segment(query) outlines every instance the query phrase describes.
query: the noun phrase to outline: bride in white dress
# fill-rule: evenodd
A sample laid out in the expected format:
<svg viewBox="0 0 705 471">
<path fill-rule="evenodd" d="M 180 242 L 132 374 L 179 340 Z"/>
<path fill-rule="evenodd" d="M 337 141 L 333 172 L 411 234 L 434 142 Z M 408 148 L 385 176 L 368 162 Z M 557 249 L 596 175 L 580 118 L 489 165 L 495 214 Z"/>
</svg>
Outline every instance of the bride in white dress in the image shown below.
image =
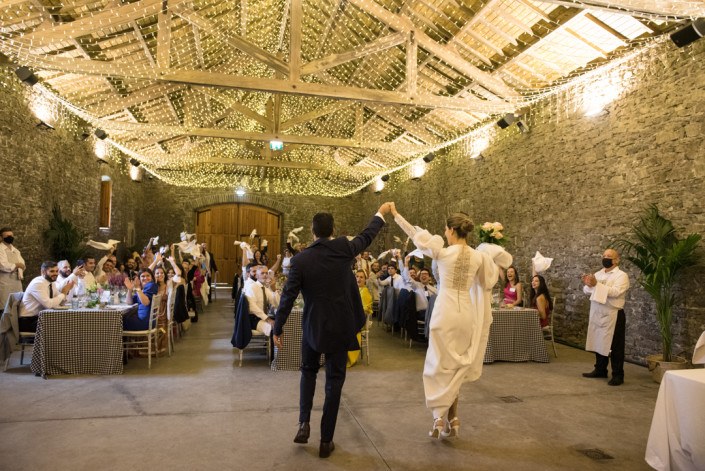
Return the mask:
<svg viewBox="0 0 705 471">
<path fill-rule="evenodd" d="M 476 380 L 481 376 L 483 360 L 492 320 L 491 309 L 491 291 L 498 279 L 499 267 L 506 268 L 512 264 L 512 256 L 499 246 L 492 244 L 481 244 L 476 250 L 467 245 L 467 236 L 473 231 L 473 223 L 465 213 L 455 213 L 446 219 L 445 235 L 449 245 L 445 248 L 443 238 L 411 225 L 398 213 L 393 202 L 391 212 L 400 227 L 423 253 L 436 261 L 440 277 L 437 298 L 433 308 L 429 328 L 429 342 L 424 366 L 423 377 L 426 405 L 433 412 L 434 423 L 429 435 L 434 438 L 458 436 L 460 421 L 457 416 L 458 395 L 462 383 Z"/>
</svg>

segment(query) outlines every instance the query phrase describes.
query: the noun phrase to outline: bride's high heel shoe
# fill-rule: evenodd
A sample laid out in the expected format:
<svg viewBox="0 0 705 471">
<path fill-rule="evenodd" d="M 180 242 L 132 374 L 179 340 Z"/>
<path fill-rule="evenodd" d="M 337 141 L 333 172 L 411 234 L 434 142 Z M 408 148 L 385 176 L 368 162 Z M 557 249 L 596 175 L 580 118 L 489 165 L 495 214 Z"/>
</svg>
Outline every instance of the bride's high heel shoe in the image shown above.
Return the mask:
<svg viewBox="0 0 705 471">
<path fill-rule="evenodd" d="M 444 430 L 445 424 L 445 418 L 436 418 L 434 420 L 432 429 L 429 432 L 429 437 L 434 438 L 440 438 Z"/>
<path fill-rule="evenodd" d="M 460 421 L 458 417 L 455 417 L 447 423 L 445 429 L 441 433 L 443 437 L 454 438 L 458 438 L 459 436 Z"/>
</svg>

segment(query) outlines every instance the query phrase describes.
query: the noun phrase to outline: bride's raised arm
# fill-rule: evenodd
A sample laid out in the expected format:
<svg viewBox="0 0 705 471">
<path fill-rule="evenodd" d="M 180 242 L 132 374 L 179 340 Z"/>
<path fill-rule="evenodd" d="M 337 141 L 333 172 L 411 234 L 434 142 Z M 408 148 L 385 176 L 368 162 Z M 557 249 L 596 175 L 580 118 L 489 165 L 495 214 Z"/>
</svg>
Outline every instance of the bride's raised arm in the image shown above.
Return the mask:
<svg viewBox="0 0 705 471">
<path fill-rule="evenodd" d="M 397 211 L 394 203 L 392 201 L 391 206 L 391 213 L 394 217 L 395 221 L 399 226 L 412 240 L 418 249 L 419 249 L 426 255 L 432 258 L 437 259 L 440 251 L 444 248 L 444 242 L 441 236 L 431 234 L 426 230 L 413 226 L 400 215 Z"/>
</svg>

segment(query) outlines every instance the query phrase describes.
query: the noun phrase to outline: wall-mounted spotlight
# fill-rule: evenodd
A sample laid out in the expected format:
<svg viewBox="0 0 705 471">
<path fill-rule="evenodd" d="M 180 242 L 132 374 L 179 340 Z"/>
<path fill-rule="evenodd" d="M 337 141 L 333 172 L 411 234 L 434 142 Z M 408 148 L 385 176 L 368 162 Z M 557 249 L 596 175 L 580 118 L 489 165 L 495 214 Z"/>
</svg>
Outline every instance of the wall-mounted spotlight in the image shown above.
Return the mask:
<svg viewBox="0 0 705 471">
<path fill-rule="evenodd" d="M 87 140 L 90 136 L 91 135 L 89 131 L 88 130 L 83 130 L 79 136 L 79 139 L 83 141 Z"/>
<path fill-rule="evenodd" d="M 436 156 L 432 153 L 430 153 L 423 157 L 423 161 L 427 163 L 430 163 L 435 157 Z"/>
<path fill-rule="evenodd" d="M 519 129 L 521 133 L 526 133 L 530 132 L 530 128 L 529 127 L 523 120 L 520 120 L 516 122 L 516 124 Z"/>
<path fill-rule="evenodd" d="M 39 79 L 28 67 L 23 66 L 16 69 L 15 72 L 17 76 L 21 81 L 29 86 L 32 86 L 38 83 Z"/>
<path fill-rule="evenodd" d="M 103 140 L 107 138 L 108 136 L 106 132 L 104 130 L 100 129 L 96 129 L 94 133 L 94 134 L 98 139 Z"/>
<path fill-rule="evenodd" d="M 133 167 L 138 167 L 140 166 L 140 162 L 137 160 L 133 158 L 132 157 L 129 161 L 130 165 L 135 166 Z"/>
<path fill-rule="evenodd" d="M 683 47 L 694 42 L 705 35 L 705 17 L 696 19 L 688 25 L 671 34 L 670 37 L 677 47 Z"/>
<path fill-rule="evenodd" d="M 383 182 L 387 182 L 390 178 L 391 177 L 387 174 L 388 175 L 384 175 L 380 177 L 380 180 Z"/>
<path fill-rule="evenodd" d="M 497 122 L 497 125 L 502 129 L 504 129 L 508 127 L 517 120 L 517 117 L 512 113 L 508 113 L 510 114 L 507 114 L 501 119 Z"/>
</svg>

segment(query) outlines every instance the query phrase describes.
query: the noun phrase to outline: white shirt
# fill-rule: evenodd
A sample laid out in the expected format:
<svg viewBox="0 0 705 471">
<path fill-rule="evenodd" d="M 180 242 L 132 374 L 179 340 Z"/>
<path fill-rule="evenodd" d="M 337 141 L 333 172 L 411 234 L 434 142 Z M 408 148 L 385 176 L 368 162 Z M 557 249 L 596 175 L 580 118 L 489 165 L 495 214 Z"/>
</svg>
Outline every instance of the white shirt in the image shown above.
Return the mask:
<svg viewBox="0 0 705 471">
<path fill-rule="evenodd" d="M 249 284 L 243 291 L 248 300 L 250 313 L 255 315 L 264 321 L 268 318 L 268 314 L 264 310 L 263 287 L 268 300 L 270 307 L 275 308 L 279 305 L 279 294 L 273 292 L 268 288 L 264 287 L 258 280 Z"/>
<path fill-rule="evenodd" d="M 65 299 L 71 300 L 77 293 L 78 282 L 78 278 L 75 274 L 71 273 L 68 277 L 63 277 L 60 272 L 54 285 L 61 291 L 66 285 L 70 281 L 74 282 L 74 287 L 67 294 Z"/>
<path fill-rule="evenodd" d="M 416 308 L 417 311 L 425 311 L 428 307 L 428 296 L 438 293 L 435 287 L 431 285 L 425 285 L 419 281 L 412 279 L 409 274 L 409 270 L 405 268 L 401 275 L 403 277 L 408 288 L 405 288 L 415 292 Z"/>
<path fill-rule="evenodd" d="M 389 276 L 383 280 L 379 280 L 378 282 L 380 286 L 386 286 L 391 284 L 395 290 L 407 289 L 406 284 L 402 277 L 398 273 L 393 276 Z"/>
<path fill-rule="evenodd" d="M 0 242 L 0 272 L 9 274 L 16 271 L 17 273 L 18 279 L 22 280 L 22 269 L 18 269 L 16 263 L 19 262 L 25 265 L 25 262 L 21 255 L 19 250 L 14 247 L 14 245 L 9 245 L 3 242 Z"/>
<path fill-rule="evenodd" d="M 53 297 L 50 297 L 50 292 L 49 288 L 50 282 L 43 276 L 38 276 L 30 282 L 25 291 L 20 308 L 19 317 L 30 317 L 37 316 L 41 310 L 45 309 L 56 308 L 64 301 L 65 295 L 61 293 L 56 284 L 57 283 L 53 283 Z"/>
</svg>

